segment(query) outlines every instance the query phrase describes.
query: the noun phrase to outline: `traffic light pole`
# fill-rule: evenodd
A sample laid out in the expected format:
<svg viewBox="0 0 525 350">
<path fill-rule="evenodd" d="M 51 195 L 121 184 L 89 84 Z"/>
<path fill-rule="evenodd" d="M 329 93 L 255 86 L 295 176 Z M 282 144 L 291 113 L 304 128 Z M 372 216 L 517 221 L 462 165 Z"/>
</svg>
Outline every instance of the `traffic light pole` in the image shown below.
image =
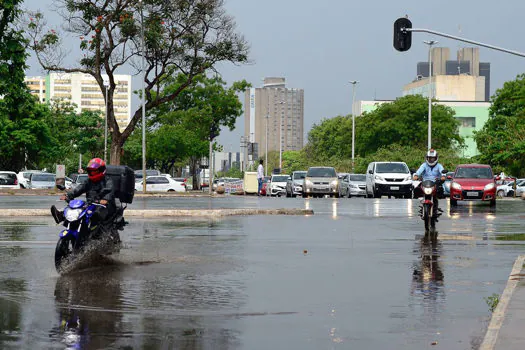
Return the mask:
<svg viewBox="0 0 525 350">
<path fill-rule="evenodd" d="M 522 57 L 525 57 L 525 53 L 517 52 L 519 51 L 510 50 L 492 45 L 487 44 L 480 42 L 451 35 L 427 29 L 419 28 L 402 28 L 401 31 L 408 32 L 423 32 L 432 34 L 440 36 L 447 38 L 456 40 L 476 45 L 511 54 Z"/>
</svg>

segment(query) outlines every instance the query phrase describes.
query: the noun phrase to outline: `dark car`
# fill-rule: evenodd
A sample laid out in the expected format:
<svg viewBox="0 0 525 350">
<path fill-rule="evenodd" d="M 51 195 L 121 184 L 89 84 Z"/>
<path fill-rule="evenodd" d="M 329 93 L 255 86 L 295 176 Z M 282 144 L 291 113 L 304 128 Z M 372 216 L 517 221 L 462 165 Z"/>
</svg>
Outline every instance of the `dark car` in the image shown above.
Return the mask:
<svg viewBox="0 0 525 350">
<path fill-rule="evenodd" d="M 489 165 L 481 164 L 463 164 L 456 167 L 450 187 L 450 206 L 456 206 L 458 201 L 489 201 L 491 206 L 496 206 L 496 185 L 492 170 Z"/>
</svg>

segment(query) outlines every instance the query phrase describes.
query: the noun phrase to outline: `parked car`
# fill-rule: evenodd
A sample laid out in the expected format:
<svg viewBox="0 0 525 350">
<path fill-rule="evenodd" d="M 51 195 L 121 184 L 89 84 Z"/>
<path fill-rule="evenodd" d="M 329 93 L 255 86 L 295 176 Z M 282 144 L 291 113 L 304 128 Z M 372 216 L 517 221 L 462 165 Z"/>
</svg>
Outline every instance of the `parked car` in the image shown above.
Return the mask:
<svg viewBox="0 0 525 350">
<path fill-rule="evenodd" d="M 516 191 L 514 188 L 514 180 L 510 180 L 510 181 L 505 180 L 504 184 L 498 185 L 497 188 L 496 192 L 498 197 L 512 197 L 514 196 L 514 192 L 516 192 L 516 196 L 520 196 L 523 191 L 523 187 L 525 184 L 525 179 L 521 178 L 520 179 L 516 179 Z"/>
<path fill-rule="evenodd" d="M 289 179 L 286 184 L 286 197 L 295 197 L 302 194 L 303 186 L 307 171 L 294 171 Z"/>
<path fill-rule="evenodd" d="M 445 176 L 445 180 L 443 184 L 442 183 L 443 189 L 443 193 L 445 197 L 449 197 L 450 195 L 450 186 L 453 178 L 454 172 L 447 172 Z"/>
<path fill-rule="evenodd" d="M 153 176 L 160 176 L 161 174 L 160 170 L 148 169 L 146 171 L 146 177 Z M 135 175 L 135 182 L 141 181 L 143 176 L 143 171 L 141 170 L 136 170 L 134 171 Z"/>
<path fill-rule="evenodd" d="M 88 181 L 88 175 L 86 174 L 77 174 L 74 181 L 72 182 L 71 187 L 71 188 L 75 188 L 75 187 Z"/>
<path fill-rule="evenodd" d="M 366 197 L 366 174 L 348 174 L 346 177 L 345 184 L 341 183 L 341 186 L 345 186 L 346 190 L 341 192 L 343 196 L 350 198 L 353 196 L 357 197 L 360 196 Z"/>
<path fill-rule="evenodd" d="M 496 206 L 496 185 L 492 170 L 489 165 L 481 164 L 461 164 L 456 167 L 450 189 L 450 206 L 456 206 L 458 201 L 471 201 L 476 200 L 485 201 L 489 201 L 491 206 Z"/>
<path fill-rule="evenodd" d="M 333 167 L 310 167 L 307 172 L 304 182 L 302 197 L 317 196 L 321 197 L 327 195 L 339 197 L 339 181 L 337 177 L 337 173 Z"/>
<path fill-rule="evenodd" d="M 368 198 L 379 198 L 384 195 L 393 196 L 397 198 L 405 197 L 406 198 L 412 198 L 413 194 L 413 188 L 411 172 L 405 162 L 370 162 L 367 168 L 366 179 L 366 194 Z"/>
<path fill-rule="evenodd" d="M 20 186 L 17 175 L 15 172 L 9 171 L 0 171 L 0 188 L 13 189 L 20 189 Z"/>
<path fill-rule="evenodd" d="M 31 174 L 34 173 L 42 173 L 42 171 L 40 170 L 23 170 L 25 171 L 20 171 L 17 175 L 18 182 L 21 188 L 28 188 L 27 185 Z"/>
<path fill-rule="evenodd" d="M 28 184 L 27 183 L 27 188 L 34 189 L 51 189 L 55 188 L 56 184 L 55 178 L 55 174 L 42 172 L 40 173 L 31 173 Z"/>
<path fill-rule="evenodd" d="M 290 175 L 272 175 L 270 181 L 269 185 L 266 186 L 270 188 L 269 195 L 271 196 L 279 196 L 287 194 L 286 193 L 286 185 L 287 181 L 291 178 Z"/>
<path fill-rule="evenodd" d="M 146 192 L 186 192 L 186 186 L 184 182 L 177 181 L 170 177 L 164 176 L 148 176 L 146 179 Z M 141 179 L 140 181 L 135 183 L 135 191 L 143 191 L 143 183 Z"/>
</svg>

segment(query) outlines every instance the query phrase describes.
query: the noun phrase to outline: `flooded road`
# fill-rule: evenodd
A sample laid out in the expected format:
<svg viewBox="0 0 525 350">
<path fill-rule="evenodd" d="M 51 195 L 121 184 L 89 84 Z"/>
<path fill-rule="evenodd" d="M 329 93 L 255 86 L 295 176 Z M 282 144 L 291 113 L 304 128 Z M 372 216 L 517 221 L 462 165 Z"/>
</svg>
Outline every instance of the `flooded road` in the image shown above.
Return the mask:
<svg viewBox="0 0 525 350">
<path fill-rule="evenodd" d="M 313 216 L 249 216 L 199 220 L 140 220 L 133 218 L 122 235 L 125 246 L 121 253 L 110 258 L 93 261 L 89 269 L 77 269 L 61 277 L 55 271 L 52 259 L 59 229 L 50 217 L 1 219 L 0 225 L 0 349 L 70 348 L 101 349 L 385 349 L 473 349 L 481 342 L 490 316 L 486 298 L 502 292 L 516 256 L 525 253 L 523 218 L 524 201 L 499 201 L 495 211 L 480 205 L 462 205 L 451 213 L 448 206 L 437 224 L 439 235 L 436 245 L 422 242 L 423 222 L 417 217 L 418 205 L 416 200 L 372 199 L 305 199 L 231 197 L 227 198 L 171 198 L 135 202 L 130 208 L 226 208 L 258 207 L 314 209 Z M 24 203 L 16 197 L 2 197 L 0 207 L 13 207 L 10 203 Z M 55 203 L 51 196 L 47 201 L 33 202 L 34 207 L 42 208 Z"/>
</svg>

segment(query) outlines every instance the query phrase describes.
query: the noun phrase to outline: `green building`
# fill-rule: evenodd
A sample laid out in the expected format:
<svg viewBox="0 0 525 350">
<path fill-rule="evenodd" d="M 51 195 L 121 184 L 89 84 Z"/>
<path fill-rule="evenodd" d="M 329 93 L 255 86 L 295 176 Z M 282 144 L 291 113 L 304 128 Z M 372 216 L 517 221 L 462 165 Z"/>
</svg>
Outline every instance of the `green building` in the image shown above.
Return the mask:
<svg viewBox="0 0 525 350">
<path fill-rule="evenodd" d="M 473 132 L 476 131 L 481 130 L 489 117 L 489 109 L 491 104 L 489 102 L 463 101 L 438 101 L 440 102 L 435 102 L 452 108 L 455 112 L 455 116 L 460 122 L 459 133 L 465 140 L 466 147 L 464 148 L 462 156 L 470 158 L 478 154 L 477 146 L 473 138 Z M 374 111 L 380 104 L 393 102 L 390 100 L 378 100 L 376 101 L 360 101 L 360 113 Z"/>
</svg>

